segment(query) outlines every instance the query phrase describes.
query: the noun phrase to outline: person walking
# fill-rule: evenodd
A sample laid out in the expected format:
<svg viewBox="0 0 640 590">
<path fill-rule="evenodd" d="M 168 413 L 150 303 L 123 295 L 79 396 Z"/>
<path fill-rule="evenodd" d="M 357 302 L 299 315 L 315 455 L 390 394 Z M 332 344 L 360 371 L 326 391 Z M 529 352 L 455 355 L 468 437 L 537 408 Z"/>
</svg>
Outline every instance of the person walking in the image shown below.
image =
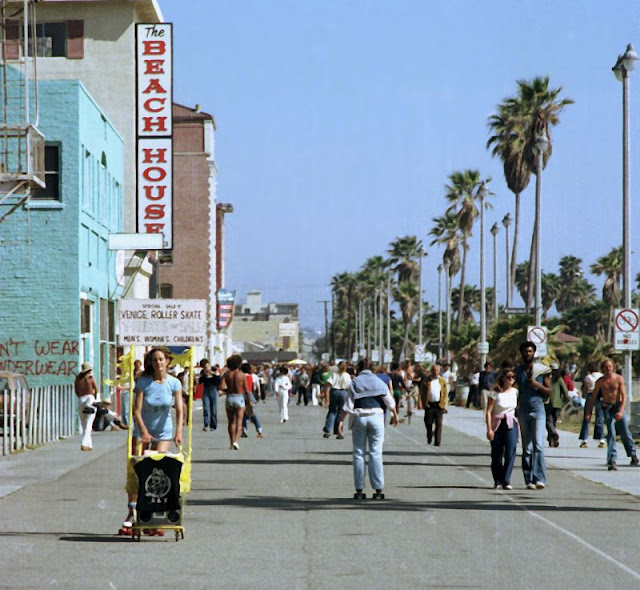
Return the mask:
<svg viewBox="0 0 640 590">
<path fill-rule="evenodd" d="M 544 453 L 546 426 L 546 415 L 544 407 L 545 399 L 549 397 L 551 393 L 549 376 L 550 368 L 535 361 L 536 346 L 533 342 L 527 341 L 520 345 L 519 350 L 523 361 L 516 371 L 516 382 L 519 393 L 518 400 L 517 414 L 522 441 L 522 467 L 525 484 L 528 489 L 544 489 L 547 483 L 546 476 L 546 469 Z"/>
<path fill-rule="evenodd" d="M 635 467 L 640 466 L 640 462 L 637 456 L 637 450 L 629 429 L 625 415 L 626 391 L 624 380 L 621 375 L 615 373 L 613 361 L 605 358 L 601 366 L 603 374 L 596 382 L 593 392 L 585 408 L 585 418 L 589 420 L 594 406 L 597 400 L 601 398 L 601 404 L 607 429 L 607 460 L 608 470 L 615 471 L 617 467 L 616 431 L 618 432 L 626 452 L 631 459 L 630 466 Z"/>
<path fill-rule="evenodd" d="M 479 399 L 480 395 L 479 392 L 480 372 L 476 364 L 474 366 L 468 377 L 469 381 L 469 390 L 467 399 L 466 404 L 466 408 L 469 408 L 472 404 L 477 410 L 480 406 Z"/>
<path fill-rule="evenodd" d="M 486 414 L 487 438 L 491 444 L 491 468 L 495 489 L 501 486 L 505 490 L 511 490 L 512 486 L 510 481 L 515 460 L 518 436 L 518 422 L 515 414 L 518 391 L 514 386 L 515 376 L 512 368 L 502 369 L 497 379 L 495 385 L 488 395 Z"/>
<path fill-rule="evenodd" d="M 241 370 L 246 376 L 246 380 L 247 388 L 250 393 L 248 394 L 249 402 L 245 409 L 242 426 L 242 438 L 247 438 L 247 434 L 248 418 L 254 424 L 257 434 L 257 438 L 264 438 L 263 433 L 263 429 L 256 412 L 258 401 L 260 397 L 260 389 L 258 376 L 253 371 L 253 369 L 248 362 L 244 362 L 241 366 Z"/>
<path fill-rule="evenodd" d="M 483 369 L 479 374 L 479 381 L 478 385 L 480 393 L 480 405 L 482 410 L 486 411 L 488 396 L 493 387 L 496 374 L 494 370 L 491 362 L 485 362 Z"/>
<path fill-rule="evenodd" d="M 347 398 L 338 420 L 338 431 L 342 436 L 344 431 L 344 420 L 347 415 L 351 416 L 349 426 L 352 432 L 352 452 L 354 483 L 355 487 L 354 499 L 364 499 L 365 470 L 368 470 L 370 484 L 374 490 L 373 499 L 384 499 L 384 475 L 383 466 L 384 418 L 385 410 L 390 410 L 392 417 L 391 422 L 394 427 L 398 424 L 398 416 L 393 397 L 389 388 L 384 382 L 371 372 L 369 361 L 363 358 L 358 364 L 356 377 L 349 385 Z"/>
<path fill-rule="evenodd" d="M 277 400 L 280 413 L 280 423 L 286 423 L 289 418 L 288 410 L 289 396 L 292 386 L 291 382 L 288 375 L 288 368 L 284 365 L 279 368 L 277 377 L 274 384 L 274 390 Z"/>
<path fill-rule="evenodd" d="M 424 409 L 424 419 L 426 430 L 428 444 L 434 443 L 434 446 L 440 446 L 441 444 L 443 415 L 446 411 L 446 407 L 448 398 L 447 389 L 447 380 L 439 374 L 439 364 L 433 363 L 431 367 L 430 374 L 425 376 L 420 383 L 420 398 L 421 404 Z"/>
<path fill-rule="evenodd" d="M 550 447 L 559 447 L 559 434 L 556 426 L 559 412 L 568 400 L 568 391 L 566 383 L 560 371 L 559 364 L 555 362 L 551 364 L 551 377 L 550 381 L 551 389 L 551 396 L 546 400 L 545 405 L 547 440 Z"/>
<path fill-rule="evenodd" d="M 583 380 L 582 389 L 585 400 L 585 408 L 588 404 L 590 399 L 593 394 L 597 380 L 604 375 L 598 371 L 598 365 L 594 362 L 590 362 L 587 367 L 588 373 Z M 606 444 L 604 437 L 604 415 L 600 399 L 595 399 L 593 404 L 595 408 L 595 421 L 593 435 L 594 440 L 599 440 L 598 448 L 604 448 Z M 588 448 L 588 439 L 591 414 L 588 421 L 586 411 L 583 415 L 583 419 L 579 437 L 580 443 L 580 448 Z"/>
<path fill-rule="evenodd" d="M 305 406 L 307 406 L 309 402 L 309 392 L 310 378 L 307 371 L 306 367 L 302 367 L 299 374 L 298 379 L 298 396 L 297 405 L 301 405 L 301 401 L 303 401 Z"/>
<path fill-rule="evenodd" d="M 226 394 L 225 408 L 228 420 L 228 433 L 230 441 L 230 449 L 235 450 L 239 450 L 239 446 L 238 442 L 242 434 L 242 424 L 246 406 L 248 402 L 248 393 L 245 375 L 240 369 L 242 362 L 242 356 L 235 354 L 229 357 L 226 364 L 227 370 L 222 376 L 221 391 Z"/>
<path fill-rule="evenodd" d="M 327 413 L 323 430 L 323 437 L 328 439 L 333 431 L 337 439 L 343 439 L 344 437 L 338 430 L 338 417 L 343 408 L 347 398 L 347 391 L 352 381 L 350 376 L 346 371 L 347 366 L 345 362 L 341 361 L 338 366 L 338 373 L 329 375 L 328 382 L 330 389 L 330 395 L 329 408 Z"/>
<path fill-rule="evenodd" d="M 90 363 L 84 362 L 81 366 L 81 370 L 74 379 L 74 390 L 78 400 L 77 408 L 80 420 L 82 437 L 81 440 L 81 451 L 92 451 L 92 436 L 93 424 L 96 417 L 96 405 L 98 401 L 98 386 L 92 372 L 93 369 Z"/>
<path fill-rule="evenodd" d="M 319 365 L 313 367 L 311 375 L 311 401 L 313 406 L 317 406 L 319 404 L 319 400 L 321 391 L 322 375 Z"/>
<path fill-rule="evenodd" d="M 203 358 L 200 362 L 201 371 L 199 377 L 199 383 L 203 386 L 202 395 L 203 420 L 204 422 L 203 431 L 212 430 L 217 430 L 217 418 L 218 390 L 221 384 L 221 378 L 218 372 L 218 365 L 212 368 L 208 359 Z"/>
</svg>

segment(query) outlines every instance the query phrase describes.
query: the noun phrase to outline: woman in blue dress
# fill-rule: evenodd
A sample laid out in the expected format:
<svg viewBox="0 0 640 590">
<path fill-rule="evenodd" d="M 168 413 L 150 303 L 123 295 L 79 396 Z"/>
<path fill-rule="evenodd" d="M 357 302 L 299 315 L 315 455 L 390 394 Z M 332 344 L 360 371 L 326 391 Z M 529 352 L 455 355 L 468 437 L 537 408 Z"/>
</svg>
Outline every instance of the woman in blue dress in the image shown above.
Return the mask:
<svg viewBox="0 0 640 590">
<path fill-rule="evenodd" d="M 162 348 L 154 348 L 145 355 L 144 366 L 144 372 L 137 380 L 134 391 L 136 395 L 134 409 L 135 426 L 133 436 L 142 443 L 144 449 L 148 448 L 162 453 L 170 451 L 172 439 L 177 446 L 182 443 L 183 409 L 182 386 L 179 380 L 167 373 L 169 358 Z M 174 433 L 171 409 L 175 405 L 176 414 L 176 425 Z"/>
</svg>

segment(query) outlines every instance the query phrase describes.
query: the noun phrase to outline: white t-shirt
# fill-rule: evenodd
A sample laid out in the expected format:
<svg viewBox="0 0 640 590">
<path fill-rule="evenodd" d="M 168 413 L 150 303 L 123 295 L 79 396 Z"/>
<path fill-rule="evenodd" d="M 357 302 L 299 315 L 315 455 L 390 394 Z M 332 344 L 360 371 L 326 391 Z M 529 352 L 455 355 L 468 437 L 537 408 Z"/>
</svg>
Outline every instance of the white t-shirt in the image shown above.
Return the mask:
<svg viewBox="0 0 640 590">
<path fill-rule="evenodd" d="M 597 372 L 590 373 L 584 377 L 584 384 L 586 389 L 586 393 L 589 394 L 593 392 L 595 387 L 595 384 L 598 379 L 604 375 L 602 373 L 595 371 Z"/>
<path fill-rule="evenodd" d="M 470 385 L 479 385 L 479 372 L 475 372 L 470 375 Z"/>
<path fill-rule="evenodd" d="M 432 379 L 429 384 L 429 388 L 427 400 L 428 402 L 439 403 L 441 396 L 441 385 L 438 379 Z"/>
<path fill-rule="evenodd" d="M 351 383 L 351 377 L 348 373 L 344 372 L 345 373 L 339 373 L 333 374 L 329 377 L 328 382 L 332 388 L 337 389 L 344 390 L 348 390 L 349 386 Z"/>
<path fill-rule="evenodd" d="M 495 399 L 495 403 L 492 410 L 492 415 L 497 415 L 516 412 L 518 390 L 513 387 L 503 392 L 499 392 L 492 390 L 488 393 L 489 398 Z"/>
</svg>

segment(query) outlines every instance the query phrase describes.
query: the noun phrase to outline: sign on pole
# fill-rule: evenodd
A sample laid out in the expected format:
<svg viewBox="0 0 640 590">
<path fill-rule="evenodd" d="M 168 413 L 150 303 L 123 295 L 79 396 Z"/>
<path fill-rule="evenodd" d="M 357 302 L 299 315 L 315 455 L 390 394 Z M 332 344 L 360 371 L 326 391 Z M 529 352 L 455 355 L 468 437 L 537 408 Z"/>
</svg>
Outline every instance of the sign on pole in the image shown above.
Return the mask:
<svg viewBox="0 0 640 590">
<path fill-rule="evenodd" d="M 147 346 L 189 346 L 207 345 L 207 300 L 154 299 L 150 300 L 122 300 L 118 302 L 118 343 L 122 346 L 138 345 Z"/>
<path fill-rule="evenodd" d="M 425 359 L 425 346 L 419 344 L 415 346 L 415 351 L 414 355 L 416 363 L 417 362 L 423 362 Z"/>
<path fill-rule="evenodd" d="M 489 342 L 485 341 L 481 341 L 477 343 L 477 353 L 480 355 L 485 355 L 489 353 Z"/>
<path fill-rule="evenodd" d="M 533 342 L 536 346 L 536 357 L 543 357 L 548 354 L 547 341 L 547 329 L 543 326 L 529 326 L 527 329 L 527 340 Z"/>
<path fill-rule="evenodd" d="M 640 315 L 638 309 L 616 309 L 614 316 L 614 346 L 615 350 L 640 350 Z"/>
</svg>

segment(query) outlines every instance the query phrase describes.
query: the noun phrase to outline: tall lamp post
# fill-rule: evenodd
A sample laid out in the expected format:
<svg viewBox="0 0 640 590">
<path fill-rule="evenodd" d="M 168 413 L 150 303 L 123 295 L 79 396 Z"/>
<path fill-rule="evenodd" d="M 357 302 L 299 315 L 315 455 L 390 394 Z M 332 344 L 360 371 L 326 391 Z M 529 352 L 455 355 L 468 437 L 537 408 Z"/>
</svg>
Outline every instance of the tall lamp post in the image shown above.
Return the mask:
<svg viewBox="0 0 640 590">
<path fill-rule="evenodd" d="M 540 212 L 541 190 L 541 178 L 543 167 L 543 158 L 549 142 L 545 132 L 543 130 L 535 139 L 533 150 L 537 159 L 537 163 L 535 207 L 535 222 L 534 220 L 536 246 L 535 251 L 535 320 L 536 326 L 540 326 L 542 321 L 541 273 L 540 253 L 541 251 L 541 216 Z"/>
<path fill-rule="evenodd" d="M 437 267 L 438 275 L 438 317 L 439 335 L 438 356 L 438 360 L 442 359 L 443 351 L 443 339 L 442 320 L 441 281 L 441 277 L 443 269 L 442 263 Z"/>
<path fill-rule="evenodd" d="M 498 317 L 498 309 L 497 286 L 497 255 L 496 238 L 499 231 L 499 227 L 497 222 L 492 225 L 490 231 L 493 237 L 493 316 L 494 322 Z"/>
<path fill-rule="evenodd" d="M 512 219 L 508 212 L 502 219 L 502 223 L 505 228 L 506 250 L 506 259 L 505 257 L 506 265 L 506 306 L 507 308 L 511 307 L 512 292 L 511 277 L 510 267 L 509 260 L 509 226 L 511 225 Z"/>
<path fill-rule="evenodd" d="M 449 363 L 450 361 L 450 342 L 451 320 L 451 285 L 450 266 L 450 262 L 446 261 L 444 265 L 445 272 L 446 294 L 446 337 L 445 341 L 446 345 L 446 358 Z"/>
<path fill-rule="evenodd" d="M 480 324 L 481 332 L 480 338 L 482 349 L 480 356 L 480 366 L 484 367 L 486 360 L 485 344 L 486 340 L 486 298 L 485 275 L 485 210 L 485 190 L 484 183 L 479 187 L 480 201 L 480 297 Z"/>
<path fill-rule="evenodd" d="M 628 80 L 629 74 L 635 67 L 638 57 L 631 44 L 629 43 L 624 54 L 618 57 L 617 61 L 612 69 L 617 79 L 622 82 L 623 96 L 623 177 L 623 304 L 626 309 L 631 308 L 630 246 L 630 206 L 629 183 L 629 93 Z M 633 398 L 632 383 L 632 351 L 626 351 L 624 361 L 624 377 L 629 401 Z"/>
</svg>

